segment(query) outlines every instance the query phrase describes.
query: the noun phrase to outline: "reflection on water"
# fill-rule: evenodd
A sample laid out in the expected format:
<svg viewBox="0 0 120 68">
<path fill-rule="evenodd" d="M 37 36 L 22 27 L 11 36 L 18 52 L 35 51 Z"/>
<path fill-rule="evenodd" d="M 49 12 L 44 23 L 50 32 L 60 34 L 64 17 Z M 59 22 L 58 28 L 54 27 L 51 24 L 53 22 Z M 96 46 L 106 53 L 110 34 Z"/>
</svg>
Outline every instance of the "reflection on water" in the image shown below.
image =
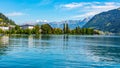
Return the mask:
<svg viewBox="0 0 120 68">
<path fill-rule="evenodd" d="M 0 37 L 0 44 L 4 44 L 5 45 L 9 44 L 9 37 L 7 36 L 4 36 Z"/>
<path fill-rule="evenodd" d="M 3 55 L 5 55 L 7 50 L 7 47 L 5 46 L 1 46 L 0 44 L 0 56 Z M 0 57 L 0 59 L 1 59 L 1 58 Z"/>
<path fill-rule="evenodd" d="M 7 46 L 9 45 L 9 37 L 7 36 L 3 36 L 1 37 L 0 38 L 0 55 L 5 55 L 7 50 Z"/>
<path fill-rule="evenodd" d="M 38 68 L 42 67 L 43 68 L 81 68 L 99 67 L 102 68 L 100 67 L 106 68 L 107 67 L 111 68 L 115 67 L 119 68 L 120 66 L 120 45 L 120 36 L 90 36 L 68 35 L 14 35 L 6 36 L 6 35 L 0 37 L 0 68 L 4 68 L 8 67 L 13 68 L 11 67 L 18 68 L 25 68 L 27 67 Z"/>
</svg>

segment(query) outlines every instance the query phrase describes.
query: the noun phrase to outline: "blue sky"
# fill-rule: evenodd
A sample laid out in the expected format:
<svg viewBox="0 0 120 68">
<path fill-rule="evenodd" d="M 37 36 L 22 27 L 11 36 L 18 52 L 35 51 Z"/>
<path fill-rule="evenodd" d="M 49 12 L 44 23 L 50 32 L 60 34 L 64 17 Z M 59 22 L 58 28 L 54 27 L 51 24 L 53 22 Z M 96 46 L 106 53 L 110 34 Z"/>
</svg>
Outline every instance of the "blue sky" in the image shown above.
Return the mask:
<svg viewBox="0 0 120 68">
<path fill-rule="evenodd" d="M 9 17 L 9 18 L 13 20 L 18 24 L 31 23 L 41 21 L 54 21 L 71 20 L 79 20 L 90 16 L 94 16 L 94 15 L 104 11 L 106 11 L 120 7 L 120 0 L 0 0 L 0 12 L 4 14 Z"/>
</svg>

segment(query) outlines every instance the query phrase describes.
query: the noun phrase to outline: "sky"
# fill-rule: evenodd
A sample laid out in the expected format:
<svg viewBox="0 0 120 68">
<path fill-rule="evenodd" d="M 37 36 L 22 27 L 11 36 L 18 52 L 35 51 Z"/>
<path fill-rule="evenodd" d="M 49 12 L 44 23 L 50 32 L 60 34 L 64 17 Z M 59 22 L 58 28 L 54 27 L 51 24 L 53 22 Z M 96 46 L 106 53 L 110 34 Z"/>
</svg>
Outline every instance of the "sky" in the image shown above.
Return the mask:
<svg viewBox="0 0 120 68">
<path fill-rule="evenodd" d="M 120 7 L 120 0 L 0 0 L 0 12 L 6 15 L 6 16 L 14 21 L 16 22 L 14 23 L 20 24 L 36 22 L 42 21 L 45 22 L 59 21 L 68 20 L 79 20 L 89 17 L 94 16 L 96 14 L 110 10 L 115 9 L 119 7 Z"/>
</svg>

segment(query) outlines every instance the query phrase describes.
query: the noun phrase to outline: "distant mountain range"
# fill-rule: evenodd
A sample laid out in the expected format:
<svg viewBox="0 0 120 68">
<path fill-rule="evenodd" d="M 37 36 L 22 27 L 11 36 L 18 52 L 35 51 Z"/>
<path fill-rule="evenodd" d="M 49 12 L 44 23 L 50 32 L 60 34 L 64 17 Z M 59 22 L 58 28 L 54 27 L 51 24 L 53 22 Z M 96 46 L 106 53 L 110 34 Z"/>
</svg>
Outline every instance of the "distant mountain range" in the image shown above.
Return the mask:
<svg viewBox="0 0 120 68">
<path fill-rule="evenodd" d="M 70 29 L 74 29 L 75 27 L 80 26 L 81 28 L 92 18 L 88 17 L 90 18 L 86 18 L 82 20 L 69 20 L 58 22 L 38 22 L 38 24 L 43 24 L 48 23 L 49 24 L 54 28 L 63 28 L 63 25 L 64 23 L 68 23 Z"/>
<path fill-rule="evenodd" d="M 102 12 L 102 13 L 96 15 L 83 26 L 85 28 L 91 28 L 99 30 L 106 32 L 119 33 L 120 33 L 120 8 L 112 10 L 106 12 Z"/>
</svg>

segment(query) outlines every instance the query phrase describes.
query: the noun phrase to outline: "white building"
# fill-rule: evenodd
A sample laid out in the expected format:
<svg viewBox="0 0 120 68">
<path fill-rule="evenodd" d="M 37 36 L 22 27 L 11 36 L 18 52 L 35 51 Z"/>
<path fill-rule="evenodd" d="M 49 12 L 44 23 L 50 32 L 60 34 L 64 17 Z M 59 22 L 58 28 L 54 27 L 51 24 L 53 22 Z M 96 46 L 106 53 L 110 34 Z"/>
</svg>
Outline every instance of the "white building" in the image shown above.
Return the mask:
<svg viewBox="0 0 120 68">
<path fill-rule="evenodd" d="M 1 26 L 0 25 L 0 29 L 5 30 L 9 30 L 9 27 Z"/>
<path fill-rule="evenodd" d="M 21 28 L 24 29 L 33 29 L 34 27 L 35 26 L 31 25 L 25 24 L 27 25 L 22 25 Z"/>
</svg>

